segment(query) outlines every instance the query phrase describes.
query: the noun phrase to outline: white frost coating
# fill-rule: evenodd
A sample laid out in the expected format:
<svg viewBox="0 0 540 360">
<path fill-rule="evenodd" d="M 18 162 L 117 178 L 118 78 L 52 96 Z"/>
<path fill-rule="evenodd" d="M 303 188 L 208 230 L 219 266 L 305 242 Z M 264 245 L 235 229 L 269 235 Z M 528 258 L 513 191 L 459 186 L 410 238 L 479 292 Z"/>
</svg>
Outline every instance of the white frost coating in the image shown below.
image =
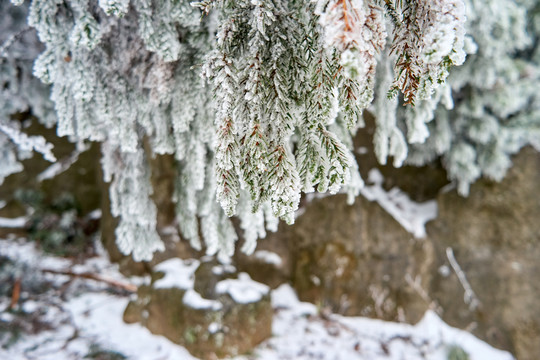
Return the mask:
<svg viewBox="0 0 540 360">
<path fill-rule="evenodd" d="M 219 294 L 229 294 L 234 301 L 241 304 L 244 304 L 256 302 L 262 299 L 262 297 L 269 293 L 269 287 L 263 284 L 254 281 L 245 273 L 240 273 L 237 279 L 227 279 L 219 282 L 216 286 L 216 292 Z"/>
<path fill-rule="evenodd" d="M 425 238 L 426 234 L 425 225 L 428 221 L 435 219 L 437 215 L 437 205 L 436 201 L 432 200 L 422 203 L 416 203 L 411 200 L 406 193 L 397 188 L 394 188 L 387 192 L 382 186 L 383 178 L 381 173 L 376 168 L 369 171 L 368 180 L 373 185 L 367 185 L 361 190 L 361 194 L 370 201 L 376 201 L 384 209 L 409 232 L 416 238 Z"/>
<path fill-rule="evenodd" d="M 111 203 L 111 213 L 115 216 L 119 216 L 120 220 L 115 232 L 117 245 L 120 251 L 125 254 L 132 253 L 134 260 L 139 261 L 143 260 L 150 261 L 155 251 L 163 251 L 165 247 L 156 229 L 157 208 L 150 196 L 153 190 L 150 180 L 150 171 L 146 157 L 142 148 L 138 148 L 135 152 L 129 153 L 120 151 L 110 143 L 106 142 L 102 144 L 103 157 L 102 162 L 105 181 L 111 181 L 109 192 Z"/>
<path fill-rule="evenodd" d="M 223 305 L 219 301 L 215 300 L 211 300 L 203 298 L 198 292 L 192 289 L 188 289 L 184 295 L 182 300 L 185 305 L 194 309 L 205 310 L 210 310 L 217 311 L 221 309 Z"/>
<path fill-rule="evenodd" d="M 324 30 L 324 36 L 325 46 L 330 49 L 335 48 L 340 52 L 340 64 L 345 68 L 345 76 L 356 81 L 364 87 L 370 88 L 375 70 L 377 60 L 375 55 L 385 46 L 386 32 L 384 21 L 381 10 L 362 0 L 347 0 L 341 1 L 332 0 L 328 1 L 318 1 L 316 13 L 320 15 L 319 22 Z M 368 95 L 368 102 L 360 105 L 364 107 L 368 105 L 371 99 Z M 326 5 L 325 10 L 320 8 Z"/>
<path fill-rule="evenodd" d="M 126 14 L 128 10 L 129 6 L 129 0 L 99 0 L 99 6 L 104 10 L 107 15 L 112 15 L 120 17 Z"/>
<path fill-rule="evenodd" d="M 380 58 L 377 75 L 378 80 L 377 91 L 378 95 L 374 102 L 373 107 L 375 117 L 376 127 L 373 141 L 375 154 L 379 163 L 385 165 L 389 156 L 394 156 L 393 166 L 400 167 L 407 156 L 407 145 L 404 137 L 397 125 L 396 113 L 398 104 L 397 96 L 389 99 L 383 95 L 391 87 L 394 76 L 391 60 L 393 61 L 387 50 Z"/>
<path fill-rule="evenodd" d="M 406 103 L 429 98 L 435 89 L 447 79 L 449 65 L 461 65 L 465 59 L 464 45 L 465 29 L 465 5 L 463 0 L 418 0 L 403 4 L 404 21 L 395 31 L 395 41 L 391 50 L 399 57 L 395 71 L 397 75 L 395 86 L 404 92 Z"/>
<path fill-rule="evenodd" d="M 162 279 L 157 280 L 154 285 L 154 288 L 169 288 L 192 289 L 194 284 L 194 274 L 200 263 L 198 260 L 190 259 L 192 260 L 184 260 L 177 258 L 172 258 L 156 265 L 155 270 L 166 274 Z"/>
<path fill-rule="evenodd" d="M 252 212 L 251 205 L 246 197 L 241 197 L 238 204 L 237 209 L 241 222 L 241 227 L 244 231 L 244 243 L 241 250 L 248 255 L 251 255 L 257 246 L 257 239 L 266 238 L 264 210 L 260 209 L 256 212 Z"/>
<path fill-rule="evenodd" d="M 282 265 L 282 259 L 277 253 L 265 250 L 259 250 L 254 253 L 254 257 L 268 264 L 272 264 L 278 267 Z"/>
<path fill-rule="evenodd" d="M 142 0 L 35 0 L 31 2 L 30 24 L 34 25 L 46 49 L 36 62 L 35 73 L 52 86 L 51 96 L 58 116 L 57 132 L 75 140 L 106 141 L 120 161 L 104 171 L 114 181 L 111 192 L 113 212 L 122 219 L 116 233 L 120 249 L 140 260 L 150 260 L 153 251 L 164 249 L 155 229 L 155 208 L 150 202 L 151 184 L 148 180 L 148 162 L 128 159 L 145 145 L 146 154 L 174 153 L 178 171 L 177 221 L 184 236 L 195 247 L 202 248 L 201 233 L 211 254 L 217 254 L 221 259 L 232 256 L 237 238 L 234 227 L 219 207 L 204 205 L 213 202 L 215 194 L 228 215 L 233 215 L 240 192 L 249 192 L 248 212 L 239 215 L 246 240 L 243 250 L 248 253 L 255 249 L 256 242 L 274 222 L 269 223 L 264 204 L 277 216 L 292 223 L 300 198 L 300 189 L 334 193 L 349 183 L 349 195 L 355 195 L 361 183 L 350 150 L 351 140 L 347 130 L 355 130 L 361 111 L 372 100 L 376 57 L 386 41 L 385 15 L 391 15 L 374 0 L 328 0 L 299 2 L 275 1 L 201 2 L 197 4 L 173 0 L 154 1 Z M 455 0 L 422 0 L 417 7 L 419 15 L 411 20 L 418 24 L 427 38 L 416 42 L 429 65 L 458 52 L 459 1 Z M 385 133 L 396 164 L 403 160 L 405 145 L 399 131 Z M 215 101 L 198 76 L 199 69 L 213 85 Z M 211 7 L 220 15 L 213 18 L 200 15 Z M 21 169 L 10 160 L 10 172 Z M 398 9 L 398 15 L 406 16 L 405 9 Z M 105 159 L 104 164 L 112 163 L 115 159 Z M 251 213 L 262 207 L 264 213 Z M 97 15 L 103 9 L 108 16 Z"/>
</svg>

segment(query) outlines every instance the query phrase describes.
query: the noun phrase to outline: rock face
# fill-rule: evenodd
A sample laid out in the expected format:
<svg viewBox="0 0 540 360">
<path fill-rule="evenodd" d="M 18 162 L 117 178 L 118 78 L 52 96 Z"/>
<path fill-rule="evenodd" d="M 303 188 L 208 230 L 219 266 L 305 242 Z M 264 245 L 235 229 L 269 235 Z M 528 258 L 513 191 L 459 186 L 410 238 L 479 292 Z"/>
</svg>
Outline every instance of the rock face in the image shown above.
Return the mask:
<svg viewBox="0 0 540 360">
<path fill-rule="evenodd" d="M 428 234 L 436 249 L 438 266 L 448 265 L 445 249 L 451 247 L 459 264 L 482 305 L 478 310 L 472 312 L 462 300 L 464 291 L 455 274 L 445 277 L 434 269 L 430 292 L 444 309 L 444 319 L 451 325 L 462 327 L 472 326 L 475 334 L 488 342 L 512 351 L 519 360 L 537 359 L 540 352 L 540 251 L 540 198 L 538 194 L 540 177 L 540 155 L 532 149 L 527 148 L 514 158 L 514 164 L 507 176 L 500 184 L 482 181 L 472 186 L 469 198 L 461 198 L 453 192 L 442 194 L 438 197 L 439 217 L 428 226 Z"/>
<path fill-rule="evenodd" d="M 261 247 L 280 253 L 288 267 L 288 275 L 301 299 L 319 304 L 348 315 L 360 315 L 385 319 L 412 322 L 418 321 L 428 307 L 437 311 L 449 325 L 470 329 L 476 335 L 493 345 L 511 351 L 521 360 L 537 359 L 540 352 L 540 243 L 540 198 L 538 194 L 540 174 L 540 155 L 532 149 L 524 149 L 514 160 L 514 166 L 500 184 L 482 180 L 474 185 L 468 198 L 458 196 L 455 190 L 437 195 L 438 217 L 427 225 L 427 238 L 418 240 L 405 231 L 390 215 L 377 204 L 360 197 L 353 206 L 348 206 L 342 196 L 317 199 L 306 205 L 304 214 L 299 217 L 294 226 L 281 226 L 278 233 L 261 242 Z M 464 288 L 450 263 L 447 252 L 449 247 L 481 305 L 472 311 L 464 299 Z M 385 181 L 407 185 L 405 179 Z M 410 181 L 418 181 L 418 175 L 410 177 Z"/>
<path fill-rule="evenodd" d="M 158 272 L 154 274 L 154 282 L 149 286 L 140 286 L 137 299 L 129 304 L 124 314 L 124 320 L 129 323 L 140 322 L 148 328 L 151 332 L 165 336 L 172 341 L 185 347 L 194 355 L 203 359 L 215 359 L 247 352 L 271 335 L 271 328 L 273 311 L 271 306 L 268 286 L 252 281 L 246 273 L 237 274 L 235 269 L 210 262 L 199 264 L 197 260 L 185 262 L 179 259 L 171 259 L 155 266 Z"/>
<path fill-rule="evenodd" d="M 306 208 L 306 212 L 298 218 L 295 225 L 291 227 L 282 227 L 276 236 L 288 244 L 291 270 L 291 280 L 301 300 L 329 307 L 334 311 L 349 315 L 360 315 L 390 320 L 399 320 L 413 322 L 420 320 L 429 305 L 417 292 L 408 287 L 405 278 L 407 274 L 412 280 L 420 274 L 421 278 L 420 286 L 427 286 L 430 281 L 430 275 L 426 270 L 432 266 L 433 258 L 433 247 L 429 241 L 415 239 L 381 207 L 362 198 L 358 198 L 353 206 L 347 205 L 344 195 L 313 200 Z"/>
<path fill-rule="evenodd" d="M 474 185 L 468 198 L 459 197 L 454 190 L 434 195 L 445 185 L 445 173 L 437 166 L 422 169 L 378 167 L 384 177 L 383 187 L 388 189 L 394 186 L 410 191 L 412 199 L 424 201 L 435 195 L 438 207 L 438 217 L 427 225 L 427 238 L 417 240 L 377 203 L 358 197 L 354 205 L 348 206 L 344 196 L 313 198 L 304 205 L 304 212 L 292 227 L 281 224 L 278 232 L 259 242 L 258 249 L 275 254 L 280 261 L 268 261 L 261 257 L 235 254 L 235 265 L 256 280 L 274 287 L 285 281 L 292 283 L 301 299 L 347 315 L 359 315 L 414 323 L 419 320 L 428 308 L 435 310 L 451 325 L 468 329 L 494 346 L 512 351 L 520 360 L 536 359 L 540 349 L 540 261 L 540 198 L 537 194 L 540 175 L 540 155 L 532 149 L 524 149 L 514 160 L 514 166 L 500 184 L 482 180 Z M 149 317 L 140 320 L 156 333 L 168 333 L 171 339 L 193 349 L 194 354 L 207 357 L 245 351 L 251 346 L 270 334 L 270 321 L 264 320 L 265 328 L 252 327 L 263 333 L 244 343 L 252 332 L 243 333 L 252 319 L 249 314 L 257 313 L 258 318 L 270 319 L 269 305 L 231 305 L 229 313 L 247 313 L 247 318 L 220 315 L 216 312 L 189 309 L 176 300 L 185 296 L 185 290 L 141 288 L 139 299 Z M 447 257 L 447 248 L 452 249 L 456 260 L 482 305 L 473 311 L 464 301 L 464 289 Z M 198 271 L 201 281 L 196 282 L 195 287 L 200 294 L 210 299 L 222 299 L 223 295 L 215 295 L 215 285 L 224 279 L 215 276 L 204 265 Z M 217 317 L 233 325 L 225 326 L 240 332 L 220 341 L 218 335 L 205 333 Z M 370 153 L 358 159 L 365 179 L 370 166 L 376 166 Z M 169 256 L 174 255 L 178 245 L 169 241 Z M 166 323 L 172 319 L 186 319 L 179 323 Z M 424 185 L 434 178 L 436 184 Z"/>
</svg>

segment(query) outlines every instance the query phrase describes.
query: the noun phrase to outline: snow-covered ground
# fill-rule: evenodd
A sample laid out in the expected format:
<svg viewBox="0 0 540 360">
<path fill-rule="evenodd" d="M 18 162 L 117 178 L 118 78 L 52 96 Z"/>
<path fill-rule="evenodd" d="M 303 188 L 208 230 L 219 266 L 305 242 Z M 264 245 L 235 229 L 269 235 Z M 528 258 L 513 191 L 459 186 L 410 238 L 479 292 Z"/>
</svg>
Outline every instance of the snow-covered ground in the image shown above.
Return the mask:
<svg viewBox="0 0 540 360">
<path fill-rule="evenodd" d="M 346 317 L 333 314 L 320 314 L 315 305 L 298 301 L 293 289 L 287 285 L 283 285 L 272 292 L 272 301 L 275 311 L 273 326 L 273 337 L 261 344 L 249 355 L 233 358 L 237 360 L 260 359 L 264 360 L 311 359 L 346 360 L 364 359 L 369 360 L 418 360 L 422 359 L 446 360 L 449 349 L 454 345 L 465 350 L 471 360 L 513 360 L 512 354 L 495 349 L 466 332 L 448 326 L 432 312 L 427 312 L 422 321 L 415 325 L 386 322 L 358 317 Z M 183 348 L 160 336 L 153 335 L 145 328 L 137 324 L 125 324 L 122 320 L 122 315 L 130 296 L 127 292 L 112 292 L 106 283 L 47 272 L 42 275 L 58 286 L 58 290 L 49 292 L 46 298 L 36 298 L 23 294 L 19 309 L 28 314 L 42 313 L 42 319 L 54 325 L 34 334 L 25 334 L 17 341 L 6 348 L 0 346 L 0 359 L 19 360 L 25 359 L 52 360 L 82 359 L 95 347 L 120 353 L 131 360 L 187 360 L 196 359 Z M 60 271 L 67 270 L 76 273 L 90 272 L 108 280 L 137 285 L 146 280 L 139 278 L 126 278 L 103 257 L 92 258 L 81 264 L 72 264 L 70 260 L 46 256 L 37 251 L 33 244 L 18 240 L 0 240 L 0 254 L 32 265 L 35 272 L 44 269 Z M 0 315 L 0 321 L 7 323 L 14 320 L 16 315 L 4 310 Z M 8 307 L 10 299 L 0 297 L 0 310 Z"/>
</svg>

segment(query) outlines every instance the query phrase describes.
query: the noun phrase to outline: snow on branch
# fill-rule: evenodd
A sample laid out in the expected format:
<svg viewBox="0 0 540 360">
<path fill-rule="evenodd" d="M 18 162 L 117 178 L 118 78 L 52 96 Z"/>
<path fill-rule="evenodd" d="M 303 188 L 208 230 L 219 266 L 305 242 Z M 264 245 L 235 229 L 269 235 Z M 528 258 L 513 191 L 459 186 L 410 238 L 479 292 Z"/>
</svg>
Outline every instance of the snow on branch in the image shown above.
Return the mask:
<svg viewBox="0 0 540 360">
<path fill-rule="evenodd" d="M 52 152 L 53 145 L 47 142 L 44 137 L 40 136 L 29 136 L 22 132 L 14 126 L 9 126 L 13 124 L 0 124 L 0 131 L 4 134 L 17 146 L 19 150 L 24 151 L 35 151 L 41 153 L 46 160 L 51 162 L 55 162 L 56 158 Z"/>
<path fill-rule="evenodd" d="M 439 157 L 462 194 L 482 174 L 499 180 L 510 165 L 510 155 L 526 144 L 538 142 L 538 96 L 534 90 L 540 73 L 534 59 L 517 60 L 511 56 L 535 56 L 536 34 L 526 20 L 527 5 L 507 0 L 493 0 L 501 12 L 475 10 L 486 8 L 480 0 L 327 0 L 308 1 L 208 0 L 191 3 L 168 0 L 158 3 L 147 0 L 36 0 L 28 2 L 29 24 L 34 27 L 45 48 L 34 64 L 34 74 L 50 86 L 50 97 L 54 103 L 55 118 L 44 122 L 57 125 L 57 133 L 76 141 L 101 141 L 112 153 L 103 152 L 103 168 L 108 180 L 112 180 L 113 212 L 121 218 L 117 233 L 122 250 L 146 259 L 161 246 L 155 227 L 156 208 L 150 197 L 152 191 L 148 158 L 157 154 L 173 154 L 177 176 L 175 195 L 177 222 L 184 238 L 197 248 L 224 257 L 233 253 L 238 236 L 228 216 L 237 215 L 247 241 L 243 251 L 254 252 L 257 240 L 275 227 L 276 217 L 292 223 L 302 192 L 338 192 L 343 189 L 357 195 L 363 183 L 353 153 L 353 134 L 363 125 L 362 114 L 374 101 L 375 122 L 374 149 L 380 163 L 393 156 L 393 165 L 424 164 Z M 19 169 L 13 148 L 41 152 L 47 160 L 55 161 L 50 146 L 42 138 L 26 136 L 7 122 L 0 127 L 4 154 L 11 172 Z M 1 67 L 0 83 L 29 92 L 34 99 L 44 98 L 17 68 Z M 395 193 L 378 193 L 376 183 L 365 190 L 387 200 L 388 207 L 416 236 L 423 236 L 423 222 L 413 224 L 395 209 L 406 202 Z M 7 113 L 26 109 L 24 101 L 4 101 Z M 23 26 L 0 38 L 7 47 Z M 47 113 L 36 100 L 36 116 Z M 470 58 L 464 66 L 452 68 L 463 63 L 467 52 Z M 500 42 L 493 29 L 502 29 Z M 514 91 L 524 96 L 508 96 Z M 432 206 L 424 212 L 434 214 Z"/>
<path fill-rule="evenodd" d="M 476 295 L 467 279 L 465 274 L 461 268 L 454 255 L 453 249 L 449 247 L 446 250 L 446 254 L 449 261 L 458 278 L 459 281 L 465 291 L 464 296 L 464 302 L 468 305 L 470 310 L 473 311 L 481 307 L 481 303 Z"/>
</svg>

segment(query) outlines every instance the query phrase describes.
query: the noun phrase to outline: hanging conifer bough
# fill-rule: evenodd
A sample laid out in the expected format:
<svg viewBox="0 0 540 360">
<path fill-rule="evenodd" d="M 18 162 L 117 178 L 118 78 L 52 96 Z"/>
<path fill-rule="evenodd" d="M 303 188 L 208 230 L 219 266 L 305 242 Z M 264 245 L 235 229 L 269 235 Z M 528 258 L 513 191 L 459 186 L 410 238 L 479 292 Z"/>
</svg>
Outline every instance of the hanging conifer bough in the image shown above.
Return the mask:
<svg viewBox="0 0 540 360">
<path fill-rule="evenodd" d="M 169 0 L 34 0 L 29 2 L 29 24 L 34 27 L 45 48 L 34 63 L 34 74 L 51 87 L 51 98 L 55 108 L 58 134 L 76 141 L 102 141 L 105 180 L 111 181 L 110 194 L 113 214 L 121 218 L 116 232 L 119 248 L 139 260 L 150 260 L 153 251 L 164 248 L 156 231 L 156 208 L 151 199 L 152 189 L 147 155 L 174 154 L 179 166 L 175 196 L 179 229 L 195 248 L 202 248 L 201 233 L 208 253 L 226 257 L 232 255 L 237 235 L 228 216 L 237 215 L 246 240 L 243 250 L 249 253 L 255 249 L 256 240 L 277 227 L 277 217 L 292 224 L 302 193 L 314 191 L 336 193 L 344 188 L 353 198 L 363 186 L 352 151 L 352 134 L 363 125 L 361 114 L 373 101 L 376 84 L 380 99 L 403 97 L 410 106 L 438 94 L 451 66 L 464 63 L 465 9 L 463 0 L 204 0 L 200 2 Z M 374 143 L 382 162 L 391 154 L 399 166 L 407 154 L 407 145 L 395 117 L 380 119 Z M 423 142 L 429 134 L 414 119 L 406 123 L 409 142 Z M 0 143 L 6 136 L 17 142 L 7 122 L 0 123 Z M 379 62 L 384 74 L 393 73 L 377 83 Z M 149 144 L 150 152 L 143 150 L 143 142 Z M 47 155 L 47 148 L 33 146 Z"/>
<path fill-rule="evenodd" d="M 387 41 L 387 28 L 394 32 L 391 48 L 396 55 L 395 67 L 397 75 L 392 90 L 402 90 L 407 102 L 429 98 L 434 89 L 446 79 L 450 65 L 461 65 L 465 58 L 463 48 L 465 14 L 463 1 L 387 1 L 382 8 L 376 1 L 348 0 L 322 0 L 317 2 L 295 1 L 218 1 L 197 3 L 204 13 L 218 11 L 217 46 L 207 58 L 204 69 L 205 76 L 213 85 L 217 110 L 216 124 L 219 130 L 216 146 L 217 197 L 229 216 L 233 214 L 242 188 L 249 191 L 254 212 L 263 203 L 269 201 L 275 215 L 291 223 L 300 198 L 300 191 L 309 192 L 314 190 L 335 193 L 346 183 L 353 189 L 361 185 L 357 176 L 351 176 L 354 159 L 345 143 L 351 141 L 336 136 L 347 132 L 332 129 L 343 127 L 353 132 L 357 129 L 362 111 L 372 102 L 377 60 Z M 349 183 L 353 177 L 357 183 Z"/>
<path fill-rule="evenodd" d="M 454 32 L 456 20 L 452 13 L 444 12 L 438 20 L 430 25 L 440 30 L 424 32 L 426 45 L 424 53 L 429 55 L 426 60 L 434 59 L 439 62 L 441 56 L 431 52 L 432 43 L 448 48 L 454 44 L 461 44 L 468 55 L 464 65 L 453 69 L 447 81 L 435 89 L 418 92 L 416 97 L 409 97 L 416 105 L 403 107 L 394 99 L 379 97 L 375 100 L 374 110 L 377 126 L 375 137 L 375 151 L 380 162 L 384 163 L 389 155 L 408 164 L 420 166 L 440 157 L 450 180 L 456 183 L 458 192 L 463 195 L 468 195 L 470 185 L 483 176 L 499 182 L 511 165 L 511 155 L 516 154 L 522 147 L 530 145 L 540 151 L 540 94 L 537 87 L 540 82 L 540 0 L 465 0 L 465 9 L 467 18 L 465 44 L 462 36 Z M 403 87 L 407 73 L 400 73 L 395 67 L 394 57 L 384 56 L 379 64 L 377 89 L 380 93 L 390 86 L 407 94 L 407 87 Z M 460 62 L 464 53 L 450 51 L 448 60 Z M 457 34 L 453 41 L 451 36 L 445 36 L 448 42 L 438 41 L 435 34 Z M 398 33 L 398 38 L 407 38 L 407 32 Z M 432 97 L 426 98 L 418 95 L 430 93 Z M 419 80 L 420 90 L 423 84 L 432 85 Z M 430 74 L 438 74 L 429 67 Z M 392 80 L 395 74 L 399 74 L 396 81 Z M 443 56 L 443 64 L 449 61 Z"/>
</svg>

